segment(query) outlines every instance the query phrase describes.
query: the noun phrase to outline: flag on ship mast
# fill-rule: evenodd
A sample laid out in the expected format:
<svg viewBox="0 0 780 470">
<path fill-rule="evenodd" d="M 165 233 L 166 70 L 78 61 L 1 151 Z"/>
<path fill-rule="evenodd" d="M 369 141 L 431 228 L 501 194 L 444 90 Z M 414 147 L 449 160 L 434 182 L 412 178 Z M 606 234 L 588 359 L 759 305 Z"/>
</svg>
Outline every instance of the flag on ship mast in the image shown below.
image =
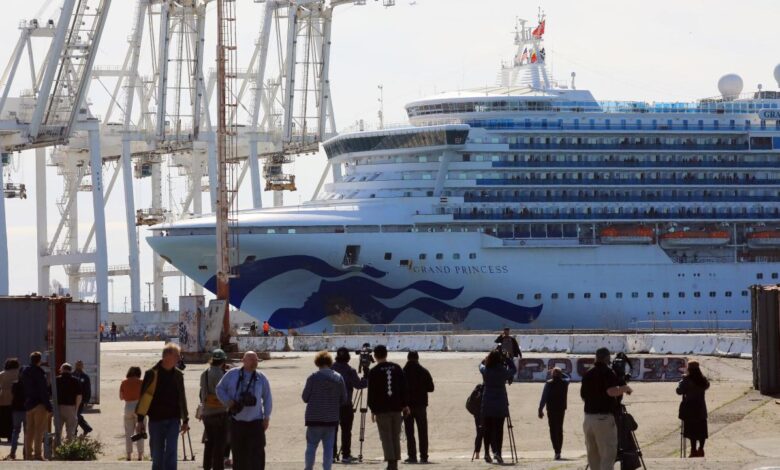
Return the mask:
<svg viewBox="0 0 780 470">
<path fill-rule="evenodd" d="M 538 39 L 542 37 L 545 32 L 545 24 L 546 20 L 542 20 L 538 26 L 532 31 L 532 35 L 533 37 Z"/>
<path fill-rule="evenodd" d="M 535 52 L 534 51 L 531 55 L 530 63 L 536 63 L 537 61 L 537 53 Z"/>
<path fill-rule="evenodd" d="M 540 62 L 544 62 L 545 61 L 546 53 L 545 49 L 543 47 L 538 53 L 538 58 Z"/>
<path fill-rule="evenodd" d="M 521 54 L 518 54 L 515 58 L 515 65 L 522 65 L 524 62 L 528 57 L 528 50 L 526 46 Z"/>
</svg>

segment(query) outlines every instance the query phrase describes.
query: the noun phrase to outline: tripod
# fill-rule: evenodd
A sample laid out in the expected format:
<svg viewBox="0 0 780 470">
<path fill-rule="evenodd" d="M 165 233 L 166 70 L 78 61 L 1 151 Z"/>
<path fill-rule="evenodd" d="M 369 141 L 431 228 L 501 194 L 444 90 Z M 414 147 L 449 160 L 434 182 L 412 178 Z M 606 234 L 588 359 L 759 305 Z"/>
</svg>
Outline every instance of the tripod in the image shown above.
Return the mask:
<svg viewBox="0 0 780 470">
<path fill-rule="evenodd" d="M 357 413 L 358 409 L 360 412 L 360 425 L 359 440 L 360 444 L 358 458 L 359 463 L 363 461 L 363 449 L 365 438 L 366 422 L 366 418 L 368 410 L 367 406 L 364 401 L 364 389 L 360 389 L 355 397 L 353 401 L 353 413 Z"/>
<path fill-rule="evenodd" d="M 640 463 L 635 466 L 626 466 L 631 469 L 639 468 L 640 464 L 643 470 L 647 470 L 640 445 L 635 432 L 635 428 L 630 429 L 625 427 L 628 419 L 635 423 L 632 416 L 627 411 L 626 406 L 621 403 L 619 411 L 615 413 L 615 419 L 618 431 L 618 449 L 616 458 L 621 464 L 621 470 L 627 465 L 626 459 L 633 457 Z M 630 440 L 626 443 L 626 438 L 630 436 Z M 586 464 L 586 470 L 590 467 Z"/>
<path fill-rule="evenodd" d="M 513 425 L 510 414 L 508 412 L 507 417 L 507 426 L 509 438 L 510 452 L 513 464 L 515 464 L 519 462 L 518 456 L 517 447 L 513 430 Z"/>
</svg>

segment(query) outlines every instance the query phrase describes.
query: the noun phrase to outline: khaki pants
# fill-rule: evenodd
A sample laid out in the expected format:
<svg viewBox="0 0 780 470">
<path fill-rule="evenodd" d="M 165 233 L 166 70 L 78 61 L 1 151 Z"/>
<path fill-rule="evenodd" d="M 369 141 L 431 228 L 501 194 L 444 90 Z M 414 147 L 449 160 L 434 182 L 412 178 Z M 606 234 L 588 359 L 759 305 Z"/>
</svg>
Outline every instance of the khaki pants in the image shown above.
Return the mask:
<svg viewBox="0 0 780 470">
<path fill-rule="evenodd" d="M 25 458 L 29 460 L 35 459 L 39 460 L 43 458 L 42 450 L 44 434 L 47 430 L 48 426 L 48 419 L 49 413 L 43 405 L 39 405 L 31 410 L 27 411 L 26 418 L 24 441 L 24 448 Z"/>
<path fill-rule="evenodd" d="M 137 451 L 137 457 L 142 458 L 144 451 L 144 440 L 140 439 L 133 443 L 131 438 L 135 433 L 135 429 L 137 422 L 137 417 L 135 410 L 138 401 L 128 401 L 125 403 L 124 414 L 124 423 L 126 455 L 131 456 L 134 444 Z"/>
<path fill-rule="evenodd" d="M 591 470 L 612 470 L 617 456 L 617 428 L 613 414 L 586 414 L 584 419 L 583 428 L 587 453 L 588 464 Z"/>
<path fill-rule="evenodd" d="M 402 419 L 402 414 L 399 412 L 390 412 L 386 413 L 381 413 L 376 415 L 376 421 L 382 446 L 385 461 L 390 462 L 401 460 L 402 455 L 401 452 L 400 440 Z"/>
<path fill-rule="evenodd" d="M 70 440 L 75 437 L 78 423 L 77 407 L 74 405 L 59 405 L 60 422 L 58 424 L 55 431 L 57 436 L 62 443 L 62 428 L 65 427 L 66 435 L 66 440 Z"/>
</svg>

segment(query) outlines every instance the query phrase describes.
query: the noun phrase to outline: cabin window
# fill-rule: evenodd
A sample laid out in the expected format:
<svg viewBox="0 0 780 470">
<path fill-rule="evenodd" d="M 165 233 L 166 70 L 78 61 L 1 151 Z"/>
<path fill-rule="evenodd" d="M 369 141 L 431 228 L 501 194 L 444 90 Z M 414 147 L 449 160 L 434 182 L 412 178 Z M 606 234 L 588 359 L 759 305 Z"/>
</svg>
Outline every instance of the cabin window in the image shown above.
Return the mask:
<svg viewBox="0 0 780 470">
<path fill-rule="evenodd" d="M 683 291 L 679 292 L 678 293 L 678 297 L 681 298 L 685 298 L 685 292 L 681 292 Z"/>
<path fill-rule="evenodd" d="M 589 293 L 584 293 L 584 297 L 585 299 L 589 299 L 591 298 L 591 294 Z"/>
<path fill-rule="evenodd" d="M 724 295 L 726 296 L 724 297 L 732 297 L 732 292 L 730 291 L 726 291 Z"/>
<path fill-rule="evenodd" d="M 743 290 L 742 289 L 741 294 L 743 297 L 747 297 L 748 296 L 748 292 L 747 290 Z"/>
<path fill-rule="evenodd" d="M 459 260 L 460 258 L 460 254 L 458 253 L 454 253 L 453 255 L 453 259 L 455 260 Z"/>
<path fill-rule="evenodd" d="M 607 297 L 607 293 L 603 292 L 600 293 L 600 298 L 602 299 L 606 299 Z"/>
<path fill-rule="evenodd" d="M 573 293 L 568 293 L 567 295 L 568 299 L 573 299 L 575 298 L 575 294 Z"/>
<path fill-rule="evenodd" d="M 772 279 L 778 279 L 778 273 L 772 273 L 771 276 Z"/>
<path fill-rule="evenodd" d="M 392 253 L 388 252 L 387 251 L 384 255 L 384 260 L 388 260 L 386 261 L 392 260 Z"/>
<path fill-rule="evenodd" d="M 669 298 L 670 296 L 669 292 L 663 292 L 662 297 L 665 298 Z"/>
<path fill-rule="evenodd" d="M 559 294 L 557 293 L 552 293 L 551 295 L 551 299 L 558 299 Z"/>
<path fill-rule="evenodd" d="M 763 273 L 757 273 L 756 275 L 756 279 L 763 279 Z"/>
<path fill-rule="evenodd" d="M 348 266 L 353 265 L 358 263 L 359 259 L 360 249 L 360 245 L 348 245 L 345 250 L 343 261 L 343 265 Z"/>
<path fill-rule="evenodd" d="M 476 259 L 477 256 L 476 253 L 470 253 L 469 255 L 469 259 Z"/>
<path fill-rule="evenodd" d="M 519 300 L 523 300 L 524 298 L 524 294 L 520 293 L 518 293 L 516 297 L 518 301 Z"/>
<path fill-rule="evenodd" d="M 443 254 L 441 253 L 437 253 L 436 255 L 436 259 L 438 260 L 442 260 L 443 258 Z"/>
<path fill-rule="evenodd" d="M 632 292 L 631 297 L 633 298 L 637 298 L 639 297 L 639 293 L 637 292 Z"/>
<path fill-rule="evenodd" d="M 623 298 L 623 293 L 621 292 L 617 292 L 615 295 L 616 298 L 621 299 Z"/>
<path fill-rule="evenodd" d="M 652 292 L 647 292 L 647 298 L 652 298 L 654 297 L 654 293 Z"/>
<path fill-rule="evenodd" d="M 428 256 L 424 253 L 420 253 L 422 254 L 419 254 L 419 260 L 425 260 L 427 257 Z"/>
<path fill-rule="evenodd" d="M 541 293 L 538 293 L 534 294 L 534 299 L 536 300 L 540 300 L 542 296 L 542 294 Z"/>
<path fill-rule="evenodd" d="M 709 293 L 709 297 L 713 297 L 712 298 L 716 297 L 716 295 L 717 295 L 715 291 L 710 291 Z"/>
<path fill-rule="evenodd" d="M 701 292 L 697 291 L 695 291 L 693 295 L 694 295 L 695 298 L 700 298 L 701 296 Z"/>
</svg>

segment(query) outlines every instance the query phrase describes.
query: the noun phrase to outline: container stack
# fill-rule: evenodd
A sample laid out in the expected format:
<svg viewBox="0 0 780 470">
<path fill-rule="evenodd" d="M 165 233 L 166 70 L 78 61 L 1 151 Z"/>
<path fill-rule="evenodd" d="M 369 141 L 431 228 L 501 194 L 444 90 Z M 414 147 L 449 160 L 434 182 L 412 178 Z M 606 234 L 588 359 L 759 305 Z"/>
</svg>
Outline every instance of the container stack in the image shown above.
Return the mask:
<svg viewBox="0 0 780 470">
<path fill-rule="evenodd" d="M 774 395 L 780 393 L 780 285 L 766 286 L 755 285 L 751 287 L 752 327 L 753 371 L 754 388 L 764 395 Z"/>
</svg>

